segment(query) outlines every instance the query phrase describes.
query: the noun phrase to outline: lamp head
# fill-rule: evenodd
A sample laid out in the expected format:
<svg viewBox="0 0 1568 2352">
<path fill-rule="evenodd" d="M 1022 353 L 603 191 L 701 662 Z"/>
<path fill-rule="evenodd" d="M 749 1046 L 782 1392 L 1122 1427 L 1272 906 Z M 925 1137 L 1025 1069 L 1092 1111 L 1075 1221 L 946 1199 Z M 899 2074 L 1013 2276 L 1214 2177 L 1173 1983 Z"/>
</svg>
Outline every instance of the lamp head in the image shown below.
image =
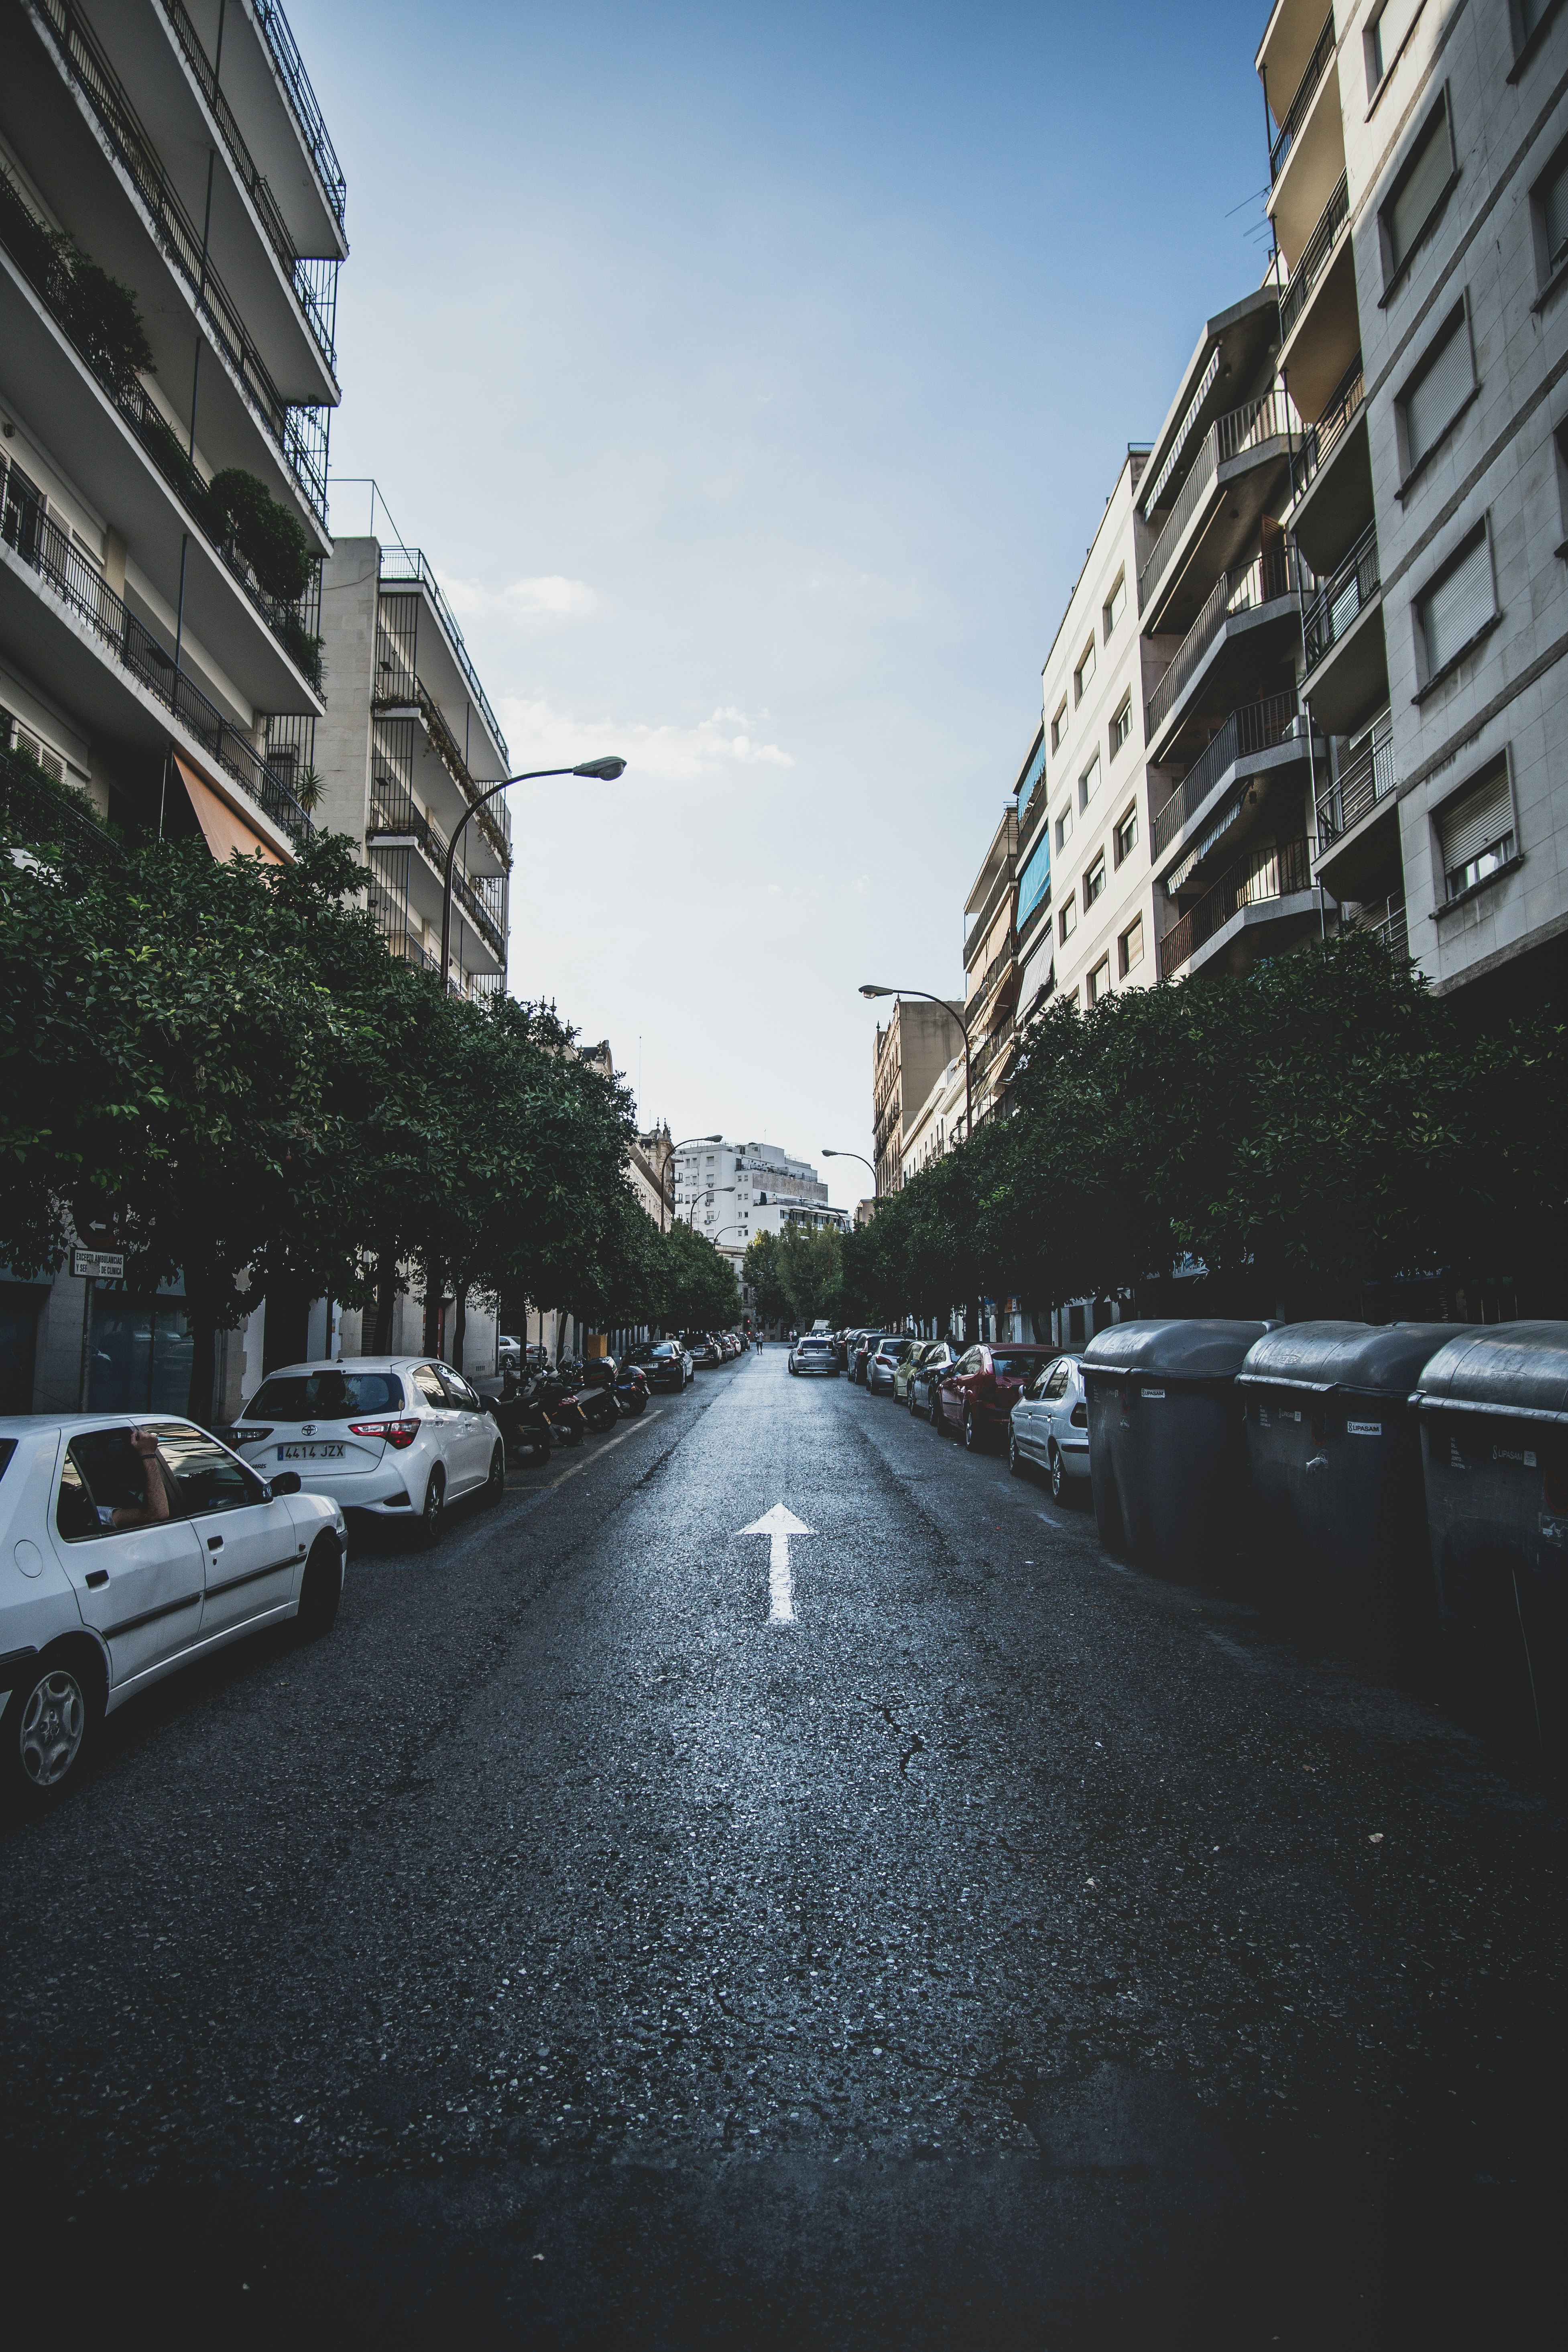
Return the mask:
<svg viewBox="0 0 1568 2352">
<path fill-rule="evenodd" d="M 873 984 L 862 984 L 858 992 L 865 999 L 880 998 L 897 993 L 893 989 Z"/>
<path fill-rule="evenodd" d="M 617 756 L 610 755 L 580 763 L 572 770 L 574 775 L 603 781 L 614 781 L 624 773 L 626 764 L 625 760 Z"/>
</svg>

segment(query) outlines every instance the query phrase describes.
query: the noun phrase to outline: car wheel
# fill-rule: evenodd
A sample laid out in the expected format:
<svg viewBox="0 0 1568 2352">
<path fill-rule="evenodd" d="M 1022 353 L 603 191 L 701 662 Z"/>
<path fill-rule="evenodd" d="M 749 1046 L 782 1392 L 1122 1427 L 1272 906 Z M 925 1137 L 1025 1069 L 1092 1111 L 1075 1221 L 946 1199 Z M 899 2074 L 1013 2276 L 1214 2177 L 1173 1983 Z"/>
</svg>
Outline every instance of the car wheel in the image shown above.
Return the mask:
<svg viewBox="0 0 1568 2352">
<path fill-rule="evenodd" d="M 1065 1461 L 1054 1440 L 1050 1446 L 1049 1462 L 1050 1490 L 1053 1500 L 1058 1504 L 1064 1503 L 1066 1484 Z"/>
<path fill-rule="evenodd" d="M 296 1621 L 299 1632 L 307 1640 L 318 1639 L 331 1629 L 338 1616 L 343 1583 L 343 1560 L 341 1548 L 333 1538 L 322 1535 L 313 1545 L 304 1570 Z"/>
<path fill-rule="evenodd" d="M 436 1547 L 439 1539 L 444 1512 L 444 1476 L 440 1467 L 432 1469 L 418 1525 L 416 1539 L 420 1548 L 428 1550 Z"/>
<path fill-rule="evenodd" d="M 505 1460 L 504 1448 L 499 1444 L 493 1449 L 489 1475 L 483 1493 L 483 1501 L 487 1507 L 499 1505 L 504 1497 L 505 1485 Z"/>
<path fill-rule="evenodd" d="M 963 1423 L 963 1442 L 966 1451 L 974 1452 L 980 1449 L 980 1433 L 975 1423 L 973 1409 L 966 1406 Z"/>
<path fill-rule="evenodd" d="M 1011 1474 L 1016 1477 L 1024 1475 L 1025 1465 L 1024 1458 L 1019 1449 L 1016 1433 L 1010 1424 L 1008 1437 L 1008 1465 Z"/>
<path fill-rule="evenodd" d="M 75 1655 L 58 1654 L 36 1659 L 29 1668 L 18 1672 L 0 1722 L 0 1742 L 4 1750 L 4 1776 L 11 1793 L 35 1802 L 48 1801 L 79 1778 L 102 1709 L 99 1681 Z"/>
</svg>

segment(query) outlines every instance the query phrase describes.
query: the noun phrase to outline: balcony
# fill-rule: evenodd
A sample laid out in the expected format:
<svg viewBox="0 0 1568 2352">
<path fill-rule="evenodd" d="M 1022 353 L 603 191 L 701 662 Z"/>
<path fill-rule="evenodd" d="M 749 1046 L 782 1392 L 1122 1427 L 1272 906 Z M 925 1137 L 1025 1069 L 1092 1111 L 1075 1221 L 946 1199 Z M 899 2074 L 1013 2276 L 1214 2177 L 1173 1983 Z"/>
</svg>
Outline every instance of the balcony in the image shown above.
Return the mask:
<svg viewBox="0 0 1568 2352">
<path fill-rule="evenodd" d="M 1301 424 L 1292 402 L 1278 387 L 1216 419 L 1204 437 L 1155 541 L 1138 586 L 1146 631 L 1165 635 L 1179 625 L 1184 634 L 1216 578 L 1256 537 L 1270 494 L 1286 472 Z"/>
<path fill-rule="evenodd" d="M 112 734 L 155 741 L 159 731 L 135 722 L 147 714 L 146 697 L 173 717 L 281 832 L 300 840 L 313 832 L 310 821 L 256 751 L 247 735 L 225 718 L 145 625 L 135 617 L 65 531 L 33 506 L 7 498 L 0 522 L 0 541 L 22 574 L 30 574 L 41 584 L 69 636 L 122 681 L 122 692 L 106 696 L 74 659 L 71 642 L 63 646 L 64 667 L 44 657 L 28 661 L 45 688 L 88 721 Z M 19 613 L 13 627 L 0 604 L 0 636 L 27 658 L 40 636 Z"/>
<path fill-rule="evenodd" d="M 428 599 L 447 641 L 447 651 L 465 686 L 483 716 L 500 760 L 502 774 L 510 764 L 510 756 L 502 731 L 475 668 L 460 627 L 422 551 L 417 548 L 383 547 L 380 555 L 380 579 L 384 588 L 406 583 L 421 588 Z M 416 636 L 407 656 L 416 669 L 423 670 Z"/>
<path fill-rule="evenodd" d="M 1005 944 L 987 966 L 977 987 L 972 993 L 964 1008 L 965 1028 L 970 1028 L 990 1001 L 1000 984 L 1016 965 L 1017 944 L 1016 933 L 1010 931 Z"/>
<path fill-rule="evenodd" d="M 1286 285 L 1280 300 L 1281 368 L 1287 374 L 1297 405 L 1304 415 L 1319 415 L 1333 403 L 1338 387 L 1360 355 L 1361 331 L 1346 176 L 1342 172 Z"/>
<path fill-rule="evenodd" d="M 251 0 L 251 6 L 264 35 L 327 206 L 341 230 L 345 215 L 347 184 L 285 13 L 276 0 Z"/>
<path fill-rule="evenodd" d="M 1280 303 L 1281 341 L 1286 344 L 1300 320 L 1313 289 L 1323 275 L 1338 237 L 1349 222 L 1348 177 L 1342 173 L 1304 248 L 1295 269 L 1291 272 Z"/>
<path fill-rule="evenodd" d="M 1296 920 L 1317 907 L 1311 878 L 1310 845 L 1304 837 L 1264 846 L 1244 856 L 1184 914 L 1160 942 L 1161 977 L 1173 978 L 1216 957 L 1222 948 L 1234 942 L 1242 931 L 1264 921 Z"/>
<path fill-rule="evenodd" d="M 1299 81 L 1294 96 L 1271 141 L 1269 150 L 1271 184 L 1279 180 L 1291 146 L 1304 124 L 1313 99 L 1334 56 L 1337 42 L 1331 8 Z"/>
<path fill-rule="evenodd" d="M 1387 668 L 1381 618 L 1381 578 L 1375 523 L 1368 525 L 1342 564 L 1308 605 L 1304 618 L 1305 691 L 1323 726 L 1331 733 L 1350 732 L 1368 709 L 1387 698 Z"/>
<path fill-rule="evenodd" d="M 1321 29 L 1271 149 L 1271 183 L 1268 205 L 1279 250 L 1293 274 L 1306 241 L 1346 163 L 1332 16 Z"/>
<path fill-rule="evenodd" d="M 1297 561 L 1288 547 L 1280 545 L 1246 565 L 1220 575 L 1151 698 L 1146 715 L 1147 742 L 1157 763 L 1171 756 L 1172 743 L 1160 740 L 1171 719 L 1180 717 L 1192 688 L 1200 681 L 1211 687 L 1220 682 L 1207 677 L 1210 654 L 1223 635 L 1231 635 L 1255 639 L 1258 627 L 1280 614 L 1269 608 L 1279 608 L 1289 620 L 1299 619 L 1299 593 L 1300 579 Z M 1259 648 L 1250 641 L 1246 653 L 1255 666 Z"/>
<path fill-rule="evenodd" d="M 1391 714 L 1385 711 L 1374 724 L 1367 739 L 1351 756 L 1316 803 L 1320 848 L 1321 852 L 1349 833 L 1398 785 L 1393 753 Z"/>
<path fill-rule="evenodd" d="M 1314 874 L 1342 903 L 1385 898 L 1395 882 L 1403 888 L 1397 772 L 1394 761 L 1390 712 L 1384 710 L 1360 741 L 1352 745 L 1335 774 L 1321 782 L 1316 807 L 1318 845 Z"/>
<path fill-rule="evenodd" d="M 1243 705 L 1232 712 L 1152 821 L 1152 856 L 1155 864 L 1182 839 L 1188 827 L 1205 815 L 1232 772 L 1242 761 L 1268 761 L 1270 754 L 1283 755 L 1284 762 L 1307 756 L 1307 740 L 1294 690 Z"/>
<path fill-rule="evenodd" d="M 388 770 L 373 761 L 372 794 L 365 846 L 381 851 L 411 846 L 418 849 L 433 887 L 416 893 L 432 921 L 438 920 L 449 842 L 399 784 Z M 485 946 L 504 968 L 506 950 L 506 877 L 474 877 L 454 868 L 453 891 L 455 906 L 466 912 Z M 466 969 L 474 959 L 462 953 L 460 941 L 456 952 Z"/>
<path fill-rule="evenodd" d="M 13 838 L 46 852 L 58 852 L 68 866 L 73 860 L 103 873 L 124 866 L 124 853 L 107 827 L 95 822 L 67 793 L 53 790 L 29 761 L 8 749 L 0 736 L 0 817 Z"/>
<path fill-rule="evenodd" d="M 972 1057 L 970 1075 L 971 1088 L 977 1088 L 996 1068 L 1004 1054 L 1014 1044 L 1016 1034 L 1016 1026 L 1014 1017 L 1010 1014 L 988 1034 L 984 1044 Z"/>
</svg>

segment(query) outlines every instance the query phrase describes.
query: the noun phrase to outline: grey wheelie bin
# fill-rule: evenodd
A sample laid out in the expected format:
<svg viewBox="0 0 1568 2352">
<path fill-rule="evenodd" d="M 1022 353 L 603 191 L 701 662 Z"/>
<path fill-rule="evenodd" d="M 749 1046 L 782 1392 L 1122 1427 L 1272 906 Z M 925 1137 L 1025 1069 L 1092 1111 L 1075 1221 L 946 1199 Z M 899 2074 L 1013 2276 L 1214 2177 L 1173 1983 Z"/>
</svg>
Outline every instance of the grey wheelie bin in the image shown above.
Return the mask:
<svg viewBox="0 0 1568 2352">
<path fill-rule="evenodd" d="M 1428 1527 L 1444 1656 L 1455 1699 L 1512 1746 L 1562 1762 L 1568 1754 L 1568 1323 L 1518 1322 L 1460 1331 L 1427 1361 L 1416 1384 Z"/>
<path fill-rule="evenodd" d="M 1246 1454 L 1237 1377 L 1248 1350 L 1268 1328 L 1264 1323 L 1192 1318 L 1131 1321 L 1110 1327 L 1095 1336 L 1082 1360 L 1089 1408 L 1090 1482 L 1100 1537 L 1105 1550 L 1158 1575 L 1187 1580 L 1229 1580 L 1246 1520 Z"/>
<path fill-rule="evenodd" d="M 1380 1660 L 1430 1664 L 1435 1636 L 1435 1611 L 1417 1417 L 1409 1400 L 1422 1368 L 1453 1334 L 1453 1326 L 1314 1321 L 1279 1327 L 1253 1345 L 1237 1377 L 1244 1402 L 1256 1569 L 1262 1594 L 1288 1622 L 1304 1631 L 1321 1632 Z"/>
</svg>

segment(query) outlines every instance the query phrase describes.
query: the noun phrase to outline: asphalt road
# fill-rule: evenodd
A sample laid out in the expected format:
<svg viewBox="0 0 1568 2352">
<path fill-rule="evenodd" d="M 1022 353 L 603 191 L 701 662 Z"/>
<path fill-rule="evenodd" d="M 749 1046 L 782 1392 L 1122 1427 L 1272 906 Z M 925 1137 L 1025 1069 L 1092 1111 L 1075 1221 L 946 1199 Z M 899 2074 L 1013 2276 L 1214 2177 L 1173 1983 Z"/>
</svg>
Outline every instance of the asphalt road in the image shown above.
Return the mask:
<svg viewBox="0 0 1568 2352">
<path fill-rule="evenodd" d="M 600 1444 L 513 1477 L 498 1510 L 451 1521 L 437 1554 L 356 1554 L 338 1629 L 313 1648 L 265 1637 L 114 1717 L 89 1781 L 39 1822 L 6 1822 L 0 1842 L 7 2307 L 38 2298 L 60 2331 L 142 2312 L 239 2341 L 661 2347 L 1474 2346 L 1533 2341 L 1561 2232 L 1563 1819 L 1552 1792 L 1410 1693 L 1276 1636 L 1250 1608 L 1117 1569 L 1100 1555 L 1091 1520 L 842 1381 L 795 1381 L 776 1349 L 712 1373 Z M 790 1543 L 794 1622 L 770 1622 L 770 1538 L 737 1533 L 780 1502 L 814 1531 Z"/>
</svg>

